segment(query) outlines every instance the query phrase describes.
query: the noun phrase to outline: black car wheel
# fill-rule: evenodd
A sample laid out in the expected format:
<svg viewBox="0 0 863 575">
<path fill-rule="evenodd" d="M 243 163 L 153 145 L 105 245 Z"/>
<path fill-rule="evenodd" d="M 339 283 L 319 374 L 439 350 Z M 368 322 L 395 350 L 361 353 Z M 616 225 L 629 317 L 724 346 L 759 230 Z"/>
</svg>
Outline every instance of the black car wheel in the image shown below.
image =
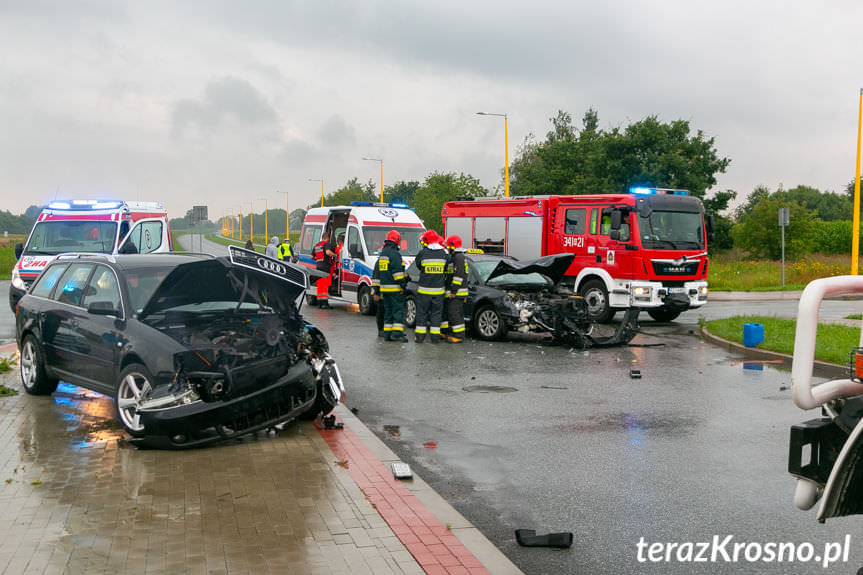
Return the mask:
<svg viewBox="0 0 863 575">
<path fill-rule="evenodd" d="M 612 319 L 616 312 L 610 305 L 608 293 L 604 283 L 598 279 L 592 279 L 585 282 L 581 287 L 580 294 L 586 302 L 588 307 L 588 313 L 591 320 L 598 323 L 607 323 Z"/>
<path fill-rule="evenodd" d="M 373 299 L 371 291 L 368 286 L 360 286 L 357 299 L 360 313 L 363 315 L 371 316 L 376 314 L 376 304 Z"/>
<path fill-rule="evenodd" d="M 653 319 L 658 322 L 670 322 L 677 318 L 681 312 L 672 310 L 664 309 L 658 308 L 660 309 L 648 309 L 647 312 L 649 316 Z"/>
<path fill-rule="evenodd" d="M 416 319 L 416 310 L 417 312 L 416 301 L 412 295 L 407 295 L 405 302 L 405 307 L 404 322 L 405 326 L 412 328 L 415 327 Z"/>
<path fill-rule="evenodd" d="M 489 340 L 494 340 L 502 338 L 506 331 L 506 327 L 500 314 L 490 305 L 479 310 L 474 319 L 474 330 L 476 334 L 480 339 Z"/>
<path fill-rule="evenodd" d="M 54 392 L 58 384 L 58 380 L 47 376 L 45 372 L 43 356 L 41 349 L 35 337 L 31 335 L 25 337 L 21 350 L 20 357 L 20 371 L 23 387 L 28 394 L 37 395 L 47 395 Z"/>
<path fill-rule="evenodd" d="M 146 433 L 137 410 L 152 388 L 152 378 L 148 370 L 141 364 L 130 364 L 120 374 L 114 405 L 118 417 L 126 432 L 135 437 L 143 437 Z"/>
</svg>

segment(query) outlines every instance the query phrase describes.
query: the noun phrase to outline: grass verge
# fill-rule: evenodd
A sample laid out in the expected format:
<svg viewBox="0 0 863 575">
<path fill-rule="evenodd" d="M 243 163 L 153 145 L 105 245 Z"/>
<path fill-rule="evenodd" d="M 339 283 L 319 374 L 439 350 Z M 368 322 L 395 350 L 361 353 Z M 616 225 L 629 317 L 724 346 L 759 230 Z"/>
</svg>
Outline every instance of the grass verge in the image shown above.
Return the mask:
<svg viewBox="0 0 863 575">
<path fill-rule="evenodd" d="M 743 344 L 743 326 L 747 323 L 761 323 L 764 327 L 765 341 L 756 347 L 761 349 L 793 355 L 796 324 L 796 320 L 761 316 L 736 316 L 728 318 L 706 322 L 705 327 L 711 334 L 739 344 Z M 819 324 L 815 353 L 816 360 L 842 365 L 846 364 L 848 360 L 847 356 L 851 349 L 859 346 L 860 328 L 833 324 Z"/>
<path fill-rule="evenodd" d="M 711 256 L 708 274 L 709 287 L 713 291 L 756 291 L 801 290 L 812 280 L 820 278 L 846 274 L 850 273 L 850 255 L 835 255 L 831 256 L 812 254 L 793 262 L 786 261 L 785 270 L 785 287 L 782 286 L 782 265 L 780 261 L 758 260 L 747 259 L 741 254 L 735 251 Z"/>
<path fill-rule="evenodd" d="M 16 243 L 23 243 L 27 241 L 27 236 L 22 234 L 13 234 L 6 237 L 0 236 L 0 280 L 5 279 L 11 279 L 11 271 L 17 261 L 14 252 L 14 247 Z"/>
</svg>

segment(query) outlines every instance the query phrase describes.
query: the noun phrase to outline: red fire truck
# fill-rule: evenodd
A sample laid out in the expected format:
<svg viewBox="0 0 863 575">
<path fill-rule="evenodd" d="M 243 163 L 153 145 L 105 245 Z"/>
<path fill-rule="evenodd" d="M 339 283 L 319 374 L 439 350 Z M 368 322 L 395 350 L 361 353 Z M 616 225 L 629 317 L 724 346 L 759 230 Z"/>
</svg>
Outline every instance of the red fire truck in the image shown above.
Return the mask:
<svg viewBox="0 0 863 575">
<path fill-rule="evenodd" d="M 487 253 L 503 253 L 522 260 L 568 251 L 577 254 L 566 275 L 574 290 L 586 299 L 593 321 L 604 322 L 611 320 L 617 310 L 632 307 L 643 308 L 656 321 L 672 321 L 683 311 L 706 304 L 708 290 L 706 278 L 708 270 L 707 237 L 711 226 L 710 216 L 705 219 L 703 202 L 686 191 L 655 188 L 632 188 L 628 194 L 523 197 L 503 199 L 481 198 L 448 202 L 441 208 L 445 235 L 458 234 L 466 246 L 483 249 Z"/>
</svg>

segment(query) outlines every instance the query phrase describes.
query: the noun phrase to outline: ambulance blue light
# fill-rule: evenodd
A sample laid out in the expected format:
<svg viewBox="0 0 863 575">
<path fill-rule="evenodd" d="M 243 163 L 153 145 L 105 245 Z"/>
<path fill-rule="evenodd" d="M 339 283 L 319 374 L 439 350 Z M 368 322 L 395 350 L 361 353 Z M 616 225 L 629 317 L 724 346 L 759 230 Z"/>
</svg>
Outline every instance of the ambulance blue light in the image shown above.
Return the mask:
<svg viewBox="0 0 863 575">
<path fill-rule="evenodd" d="M 630 193 L 638 195 L 649 195 L 657 193 L 655 188 L 640 187 L 630 187 Z"/>
<path fill-rule="evenodd" d="M 349 205 L 356 206 L 370 206 L 374 205 L 371 202 L 353 201 L 349 203 L 351 204 Z"/>
<path fill-rule="evenodd" d="M 47 206 L 49 207 L 47 208 L 52 209 L 63 210 L 67 210 L 71 208 L 70 204 L 66 202 L 53 202 Z"/>
<path fill-rule="evenodd" d="M 401 208 L 406 208 L 408 207 L 407 204 L 399 203 L 390 203 L 389 205 L 390 207 Z"/>
<path fill-rule="evenodd" d="M 72 200 L 70 201 L 58 201 L 52 202 L 46 207 L 56 210 L 97 210 L 116 209 L 122 206 L 122 201 L 106 200 Z"/>
</svg>

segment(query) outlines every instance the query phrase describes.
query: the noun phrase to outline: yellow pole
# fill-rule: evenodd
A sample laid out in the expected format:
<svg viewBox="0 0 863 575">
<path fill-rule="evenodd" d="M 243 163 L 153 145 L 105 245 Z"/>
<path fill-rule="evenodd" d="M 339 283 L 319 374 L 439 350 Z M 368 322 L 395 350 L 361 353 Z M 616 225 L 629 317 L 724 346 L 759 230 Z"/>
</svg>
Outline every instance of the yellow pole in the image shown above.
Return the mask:
<svg viewBox="0 0 863 575">
<path fill-rule="evenodd" d="M 250 238 L 253 244 L 254 244 L 254 232 L 253 223 L 254 215 L 253 206 L 253 202 L 250 202 Z"/>
<path fill-rule="evenodd" d="M 508 117 L 505 113 L 504 117 L 505 119 L 505 197 L 509 197 L 509 176 L 508 153 Z"/>
<path fill-rule="evenodd" d="M 265 200 L 265 237 L 269 238 L 268 233 L 268 205 L 266 199 Z"/>
<path fill-rule="evenodd" d="M 321 207 L 325 206 L 324 205 L 324 182 L 325 181 L 321 180 Z"/>
<path fill-rule="evenodd" d="M 380 160 L 380 202 L 383 203 L 383 162 L 384 161 Z"/>
<path fill-rule="evenodd" d="M 860 181 L 861 159 L 861 121 L 863 121 L 863 88 L 861 88 L 860 93 L 858 111 L 858 130 L 855 180 L 852 235 L 852 264 L 851 275 L 858 275 L 859 240 L 860 208 Z"/>
</svg>

